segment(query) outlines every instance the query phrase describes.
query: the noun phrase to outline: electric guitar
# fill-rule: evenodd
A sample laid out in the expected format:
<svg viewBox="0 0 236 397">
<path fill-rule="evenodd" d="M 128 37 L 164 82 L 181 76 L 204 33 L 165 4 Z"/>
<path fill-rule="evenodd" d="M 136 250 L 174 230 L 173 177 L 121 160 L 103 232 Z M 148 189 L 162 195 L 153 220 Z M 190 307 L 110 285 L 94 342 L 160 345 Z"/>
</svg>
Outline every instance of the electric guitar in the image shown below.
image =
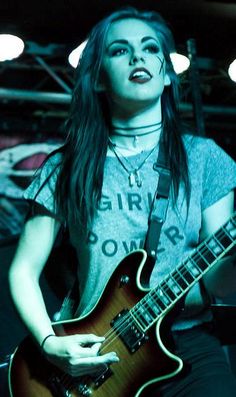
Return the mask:
<svg viewBox="0 0 236 397">
<path fill-rule="evenodd" d="M 62 372 L 47 361 L 29 336 L 20 344 L 12 357 L 9 369 L 9 388 L 11 397 L 80 397 L 84 396 L 105 397 L 148 397 L 152 386 L 158 382 L 165 381 L 181 374 L 184 362 L 165 345 L 163 329 L 169 314 L 177 305 L 191 287 L 221 258 L 234 247 L 236 239 L 236 212 L 232 217 L 215 233 L 198 246 L 189 257 L 178 266 L 153 289 L 145 289 L 141 283 L 142 273 L 147 257 L 146 251 L 140 249 L 129 254 L 119 265 L 111 277 L 98 301 L 89 314 L 82 318 L 56 323 L 53 326 L 57 335 L 69 335 L 77 333 L 93 333 L 107 336 L 101 348 L 101 354 L 111 351 L 116 351 L 120 359 L 119 363 L 108 366 L 101 373 L 91 376 L 72 377 Z"/>
</svg>

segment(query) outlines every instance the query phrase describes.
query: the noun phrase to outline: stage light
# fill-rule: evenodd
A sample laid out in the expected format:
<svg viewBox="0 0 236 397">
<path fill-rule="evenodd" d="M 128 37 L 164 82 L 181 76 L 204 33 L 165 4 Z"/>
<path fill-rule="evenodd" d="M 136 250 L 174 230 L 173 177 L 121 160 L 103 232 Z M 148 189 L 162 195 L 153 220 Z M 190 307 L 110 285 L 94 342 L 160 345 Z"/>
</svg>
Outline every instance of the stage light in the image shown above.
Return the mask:
<svg viewBox="0 0 236 397">
<path fill-rule="evenodd" d="M 11 34 L 0 34 L 0 61 L 4 61 L 11 60 L 20 56 L 24 49 L 24 44 L 23 40 L 16 36 Z"/>
<path fill-rule="evenodd" d="M 232 81 L 236 82 L 236 59 L 229 65 L 228 72 L 229 76 Z"/>
<path fill-rule="evenodd" d="M 190 62 L 189 58 L 181 54 L 177 53 L 171 53 L 170 55 L 173 66 L 176 73 L 179 74 L 183 73 L 185 71 L 189 68 Z"/>
<path fill-rule="evenodd" d="M 79 62 L 80 57 L 87 43 L 87 41 L 84 41 L 69 54 L 68 60 L 71 66 L 75 68 L 76 68 Z"/>
<path fill-rule="evenodd" d="M 190 63 L 189 59 L 185 56 L 177 53 L 171 53 L 170 55 L 173 66 L 177 74 L 179 74 L 183 72 L 189 68 Z M 79 60 L 80 57 L 86 45 L 87 41 L 84 41 L 69 54 L 68 60 L 71 66 L 75 68 L 77 67 Z"/>
</svg>

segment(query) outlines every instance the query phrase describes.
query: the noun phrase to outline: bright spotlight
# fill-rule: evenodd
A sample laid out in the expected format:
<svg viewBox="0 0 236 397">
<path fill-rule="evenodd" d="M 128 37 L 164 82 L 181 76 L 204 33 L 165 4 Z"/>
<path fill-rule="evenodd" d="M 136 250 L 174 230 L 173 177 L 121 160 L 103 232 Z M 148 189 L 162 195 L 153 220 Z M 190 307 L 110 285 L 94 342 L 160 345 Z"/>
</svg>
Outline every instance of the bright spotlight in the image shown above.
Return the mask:
<svg viewBox="0 0 236 397">
<path fill-rule="evenodd" d="M 24 49 L 24 44 L 23 40 L 18 37 L 14 35 L 8 34 L 0 34 L 0 61 L 4 61 L 11 60 L 20 56 Z"/>
<path fill-rule="evenodd" d="M 171 53 L 170 55 L 171 59 L 174 69 L 177 74 L 181 74 L 182 73 L 188 69 L 190 64 L 190 60 L 185 56 L 178 53 Z"/>
<path fill-rule="evenodd" d="M 236 59 L 229 65 L 228 72 L 229 76 L 232 81 L 236 82 Z"/>
<path fill-rule="evenodd" d="M 76 68 L 79 62 L 79 60 L 84 49 L 87 43 L 87 41 L 84 41 L 69 54 L 68 60 L 71 66 L 75 68 Z"/>
</svg>

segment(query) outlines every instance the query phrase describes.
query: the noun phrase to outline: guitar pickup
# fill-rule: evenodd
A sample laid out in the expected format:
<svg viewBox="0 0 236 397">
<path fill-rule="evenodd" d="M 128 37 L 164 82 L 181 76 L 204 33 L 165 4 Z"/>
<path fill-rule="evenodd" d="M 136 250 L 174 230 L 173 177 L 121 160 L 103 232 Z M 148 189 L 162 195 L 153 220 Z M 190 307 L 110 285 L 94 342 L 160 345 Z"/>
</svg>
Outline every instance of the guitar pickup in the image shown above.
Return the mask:
<svg viewBox="0 0 236 397">
<path fill-rule="evenodd" d="M 140 329 L 133 318 L 130 314 L 128 309 L 124 309 L 112 320 L 110 324 L 122 341 L 131 354 L 135 352 L 149 339 L 147 334 L 140 330 Z"/>
<path fill-rule="evenodd" d="M 113 373 L 110 367 L 108 366 L 106 366 L 106 368 L 100 375 L 95 378 L 96 377 L 92 377 L 94 383 L 97 388 L 105 382 Z"/>
</svg>

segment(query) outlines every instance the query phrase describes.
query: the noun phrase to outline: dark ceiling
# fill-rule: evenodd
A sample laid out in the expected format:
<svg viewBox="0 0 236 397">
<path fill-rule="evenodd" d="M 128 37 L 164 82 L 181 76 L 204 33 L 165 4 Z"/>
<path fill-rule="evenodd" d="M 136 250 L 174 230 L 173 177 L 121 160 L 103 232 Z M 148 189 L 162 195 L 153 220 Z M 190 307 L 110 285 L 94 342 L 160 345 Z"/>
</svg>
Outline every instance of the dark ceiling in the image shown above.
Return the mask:
<svg viewBox="0 0 236 397">
<path fill-rule="evenodd" d="M 70 91 L 73 86 L 74 75 L 73 70 L 68 64 L 67 57 L 70 50 L 83 40 L 94 23 L 111 11 L 125 5 L 133 5 L 143 9 L 151 9 L 159 11 L 169 23 L 176 40 L 177 48 L 182 51 L 187 52 L 186 42 L 190 39 L 195 39 L 199 69 L 200 86 L 207 134 L 215 134 L 218 139 L 223 140 L 223 144 L 233 145 L 236 117 L 236 85 L 227 77 L 227 67 L 230 61 L 236 57 L 235 38 L 236 34 L 236 1 L 188 0 L 138 0 L 134 1 L 116 0 L 43 0 L 39 1 L 19 0 L 0 0 L 0 32 L 10 32 L 20 34 L 27 44 L 25 53 L 14 62 L 7 62 L 0 64 L 0 108 L 1 114 L 0 131 L 23 131 L 29 133 L 50 132 L 61 131 L 64 120 L 69 104 Z M 192 100 L 189 74 L 185 73 L 182 78 L 183 86 L 183 116 L 191 122 L 193 115 L 190 104 Z"/>
</svg>

